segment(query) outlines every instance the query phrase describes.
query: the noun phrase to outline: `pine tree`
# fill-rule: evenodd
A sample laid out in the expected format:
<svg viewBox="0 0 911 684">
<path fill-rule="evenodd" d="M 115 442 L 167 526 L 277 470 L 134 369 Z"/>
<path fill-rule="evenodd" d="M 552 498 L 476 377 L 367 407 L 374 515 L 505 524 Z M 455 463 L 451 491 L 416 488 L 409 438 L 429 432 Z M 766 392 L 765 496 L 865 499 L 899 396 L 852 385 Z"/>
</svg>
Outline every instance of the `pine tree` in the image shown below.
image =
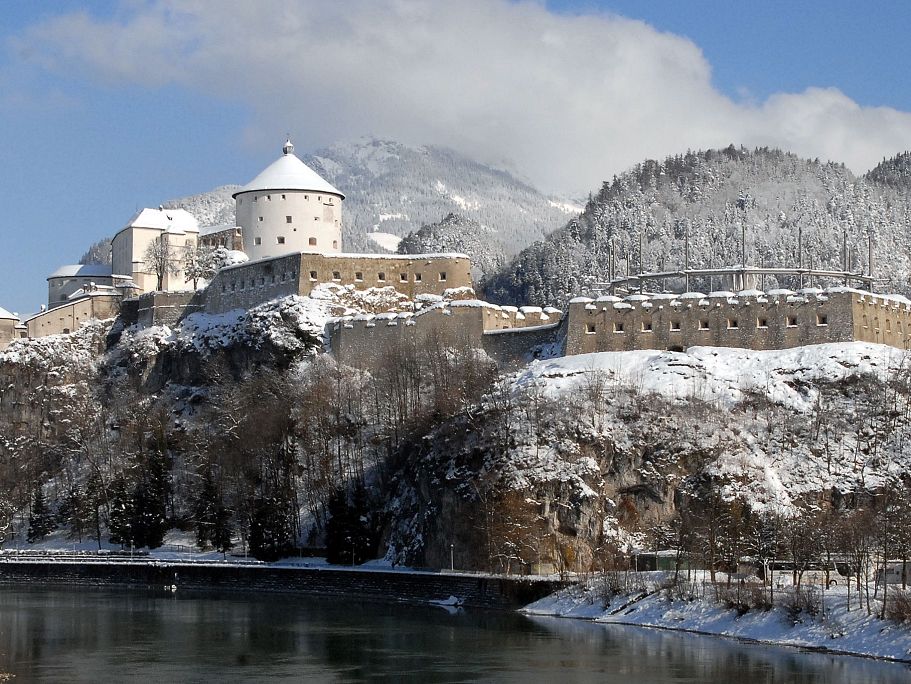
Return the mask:
<svg viewBox="0 0 911 684">
<path fill-rule="evenodd" d="M 149 456 L 135 489 L 134 498 L 134 518 L 133 522 L 134 542 L 136 546 L 143 546 L 153 549 L 161 546 L 168 528 L 167 504 L 170 488 L 169 468 L 166 455 L 160 451 L 155 451 Z"/>
<path fill-rule="evenodd" d="M 254 500 L 249 542 L 251 554 L 257 559 L 265 561 L 274 561 L 289 554 L 293 547 L 293 529 L 291 516 L 286 503 L 275 497 L 261 497 Z"/>
<path fill-rule="evenodd" d="M 128 489 L 126 479 L 122 476 L 118 476 L 111 487 L 111 497 L 109 517 L 110 542 L 124 546 L 130 544 L 135 544 L 135 537 L 133 528 L 134 514 L 134 505 L 132 497 Z"/>
<path fill-rule="evenodd" d="M 29 527 L 27 535 L 27 542 L 32 543 L 45 537 L 52 532 L 55 528 L 53 517 L 47 506 L 41 487 L 39 485 L 36 490 L 29 521 Z"/>
<path fill-rule="evenodd" d="M 232 536 L 231 512 L 219 502 L 215 515 L 214 525 L 212 531 L 211 541 L 214 548 L 224 554 L 233 547 Z"/>
<path fill-rule="evenodd" d="M 207 468 L 203 476 L 202 485 L 195 506 L 196 545 L 201 549 L 205 549 L 213 540 L 219 504 L 218 493 L 211 468 Z"/>
<path fill-rule="evenodd" d="M 330 517 L 326 529 L 327 561 L 336 564 L 360 564 L 375 556 L 377 540 L 370 524 L 369 505 L 366 489 L 359 483 L 350 490 L 338 489 L 330 499 L 328 505 Z"/>
</svg>

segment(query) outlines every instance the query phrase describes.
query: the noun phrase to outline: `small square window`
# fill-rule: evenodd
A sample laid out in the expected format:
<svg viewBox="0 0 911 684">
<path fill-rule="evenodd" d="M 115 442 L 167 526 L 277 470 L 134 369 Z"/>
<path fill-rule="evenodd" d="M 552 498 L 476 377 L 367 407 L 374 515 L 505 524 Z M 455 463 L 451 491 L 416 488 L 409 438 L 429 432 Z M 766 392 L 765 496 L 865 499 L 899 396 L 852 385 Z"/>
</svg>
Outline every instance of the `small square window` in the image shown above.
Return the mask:
<svg viewBox="0 0 911 684">
<path fill-rule="evenodd" d="M 314 221 L 318 221 L 321 219 L 318 216 L 314 216 Z"/>
<path fill-rule="evenodd" d="M 257 196 L 254 195 L 253 198 L 252 197 L 254 203 L 256 203 L 258 199 Z"/>
<path fill-rule="evenodd" d="M 586 333 L 588 334 L 592 334 L 596 333 L 596 325 L 593 323 L 586 323 Z"/>
<path fill-rule="evenodd" d="M 309 200 L 309 195 L 304 195 L 304 199 L 307 200 Z"/>
<path fill-rule="evenodd" d="M 707 319 L 700 319 L 699 324 L 699 329 L 702 330 L 709 330 L 709 320 Z"/>
<path fill-rule="evenodd" d="M 408 282 L 408 274 L 406 273 L 400 273 L 400 282 Z"/>
<path fill-rule="evenodd" d="M 285 244 L 285 237 L 283 236 L 278 236 L 277 239 L 277 244 Z"/>
<path fill-rule="evenodd" d="M 440 272 L 439 277 L 439 281 L 444 283 L 447 279 L 447 273 L 445 272 Z"/>
<path fill-rule="evenodd" d="M 617 321 L 619 322 L 614 322 L 613 327 L 613 331 L 616 333 L 623 333 L 624 331 L 624 324 L 625 323 Z"/>
<path fill-rule="evenodd" d="M 262 244 L 262 238 L 260 237 L 254 237 L 254 245 L 258 245 L 257 246 Z"/>
<path fill-rule="evenodd" d="M 358 282 L 362 282 L 363 280 L 363 273 L 361 272 L 356 272 L 355 275 L 355 281 Z"/>
<path fill-rule="evenodd" d="M 420 282 L 422 281 L 422 277 L 421 273 L 416 273 L 414 277 L 415 282 Z"/>
<path fill-rule="evenodd" d="M 282 200 L 285 200 L 286 199 L 286 195 L 284 194 L 282 194 L 281 197 Z"/>
<path fill-rule="evenodd" d="M 768 322 L 767 318 L 761 317 L 757 319 L 757 328 L 760 329 L 764 329 L 768 328 Z"/>
<path fill-rule="evenodd" d="M 318 279 L 318 275 L 317 271 L 313 270 L 312 269 L 309 273 L 309 277 L 311 281 L 315 281 Z"/>
<path fill-rule="evenodd" d="M 738 329 L 739 327 L 739 321 L 736 319 L 728 319 L 727 322 L 727 328 L 730 329 Z"/>
<path fill-rule="evenodd" d="M 317 244 L 317 239 L 314 237 L 310 237 L 308 240 L 308 245 L 311 246 L 316 246 Z"/>
<path fill-rule="evenodd" d="M 386 279 L 385 273 L 381 272 L 378 275 L 378 280 L 381 281 L 385 281 Z"/>
<path fill-rule="evenodd" d="M 828 318 L 826 314 L 818 314 L 817 317 L 817 325 L 821 326 L 825 326 L 828 325 Z"/>
<path fill-rule="evenodd" d="M 292 222 L 292 216 L 288 215 L 286 215 L 286 222 L 287 224 L 291 224 Z"/>
<path fill-rule="evenodd" d="M 652 325 L 651 321 L 643 321 L 641 325 L 641 328 L 642 332 L 652 332 Z"/>
<path fill-rule="evenodd" d="M 332 248 L 334 249 L 338 249 L 338 242 L 337 240 L 333 240 L 332 244 Z"/>
<path fill-rule="evenodd" d="M 263 217 L 261 216 L 259 216 L 258 219 L 259 222 L 262 222 L 263 221 Z"/>
<path fill-rule="evenodd" d="M 787 319 L 787 327 L 797 327 L 797 317 L 795 316 L 788 316 Z"/>
<path fill-rule="evenodd" d="M 339 271 L 334 271 L 333 274 L 333 280 L 337 281 L 341 281 L 341 276 Z"/>
<path fill-rule="evenodd" d="M 670 323 L 670 330 L 673 331 L 680 331 L 681 329 L 681 322 L 678 320 L 672 320 Z"/>
<path fill-rule="evenodd" d="M 266 198 L 269 201 L 271 201 L 271 195 L 267 195 Z"/>
</svg>

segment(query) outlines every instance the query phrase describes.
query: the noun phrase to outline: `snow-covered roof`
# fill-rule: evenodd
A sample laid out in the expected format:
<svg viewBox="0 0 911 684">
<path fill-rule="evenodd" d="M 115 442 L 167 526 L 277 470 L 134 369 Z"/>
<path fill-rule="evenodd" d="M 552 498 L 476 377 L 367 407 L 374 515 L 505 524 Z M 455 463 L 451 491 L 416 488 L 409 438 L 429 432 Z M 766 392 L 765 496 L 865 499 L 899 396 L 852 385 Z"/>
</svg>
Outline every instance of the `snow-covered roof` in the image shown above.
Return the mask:
<svg viewBox="0 0 911 684">
<path fill-rule="evenodd" d="M 199 233 L 199 227 L 197 219 L 185 209 L 143 208 L 131 217 L 125 228 L 150 228 L 177 234 L 186 233 Z"/>
<path fill-rule="evenodd" d="M 106 277 L 110 278 L 112 275 L 112 266 L 103 264 L 74 264 L 72 265 L 66 265 L 62 266 L 48 276 L 48 279 L 63 277 Z"/>
<path fill-rule="evenodd" d="M 232 195 L 234 198 L 243 193 L 268 190 L 295 190 L 327 193 L 337 195 L 344 200 L 344 195 L 300 160 L 293 152 L 293 147 L 290 143 L 286 143 L 283 149 L 283 155 L 271 164 L 250 182 Z"/>
<path fill-rule="evenodd" d="M 16 320 L 16 321 L 20 320 L 18 316 L 8 311 L 1 307 L 0 308 L 0 319 Z"/>
</svg>

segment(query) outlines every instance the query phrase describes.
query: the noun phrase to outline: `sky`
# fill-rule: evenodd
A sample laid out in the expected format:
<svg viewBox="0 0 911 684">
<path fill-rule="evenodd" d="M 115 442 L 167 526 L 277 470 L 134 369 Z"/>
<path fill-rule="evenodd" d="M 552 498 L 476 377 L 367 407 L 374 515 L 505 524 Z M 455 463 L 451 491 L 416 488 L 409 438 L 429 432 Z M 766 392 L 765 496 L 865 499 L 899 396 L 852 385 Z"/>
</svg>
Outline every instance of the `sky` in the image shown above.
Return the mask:
<svg viewBox="0 0 911 684">
<path fill-rule="evenodd" d="M 763 2 L 592 0 L 340 0 L 331 4 L 318 0 L 134 0 L 56 1 L 6 0 L 0 32 L 0 138 L 3 264 L 0 268 L 0 307 L 26 314 L 46 300 L 46 275 L 62 264 L 75 263 L 90 244 L 119 230 L 137 209 L 230 183 L 246 183 L 279 154 L 286 131 L 292 134 L 298 153 L 366 135 L 448 146 L 478 160 L 508 168 L 548 193 L 582 198 L 605 180 L 645 158 L 730 144 L 778 146 L 805 156 L 842 161 L 857 174 L 911 146 L 911 103 L 905 33 L 911 22 L 911 2 L 885 0 L 876 3 L 767 0 Z"/>
</svg>

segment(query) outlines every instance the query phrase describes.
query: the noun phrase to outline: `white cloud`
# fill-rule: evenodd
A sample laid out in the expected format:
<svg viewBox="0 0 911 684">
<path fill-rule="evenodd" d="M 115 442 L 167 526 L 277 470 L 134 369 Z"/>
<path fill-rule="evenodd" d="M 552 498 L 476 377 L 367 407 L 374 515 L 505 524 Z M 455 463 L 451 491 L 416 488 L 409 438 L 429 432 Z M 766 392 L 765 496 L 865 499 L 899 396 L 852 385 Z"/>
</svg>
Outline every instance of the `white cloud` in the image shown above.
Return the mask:
<svg viewBox="0 0 911 684">
<path fill-rule="evenodd" d="M 60 16 L 33 27 L 18 41 L 25 58 L 66 74 L 76 72 L 109 82 L 158 86 L 175 83 L 212 96 L 246 103 L 254 114 L 247 136 L 258 145 L 274 145 L 276 132 L 293 131 L 302 150 L 367 132 L 411 142 L 445 144 L 482 160 L 513 165 L 543 188 L 585 192 L 640 159 L 730 143 L 780 146 L 807 156 L 840 160 L 858 172 L 911 145 L 911 114 L 887 108 L 862 108 L 838 90 L 812 88 L 798 94 L 777 94 L 762 102 L 733 100 L 712 87 L 710 66 L 697 46 L 685 38 L 661 32 L 641 22 L 604 14 L 556 15 L 538 3 L 501 0 L 347 0 L 343 2 L 250 0 L 154 0 L 127 3 L 113 19 L 100 19 L 83 13 Z"/>
</svg>

